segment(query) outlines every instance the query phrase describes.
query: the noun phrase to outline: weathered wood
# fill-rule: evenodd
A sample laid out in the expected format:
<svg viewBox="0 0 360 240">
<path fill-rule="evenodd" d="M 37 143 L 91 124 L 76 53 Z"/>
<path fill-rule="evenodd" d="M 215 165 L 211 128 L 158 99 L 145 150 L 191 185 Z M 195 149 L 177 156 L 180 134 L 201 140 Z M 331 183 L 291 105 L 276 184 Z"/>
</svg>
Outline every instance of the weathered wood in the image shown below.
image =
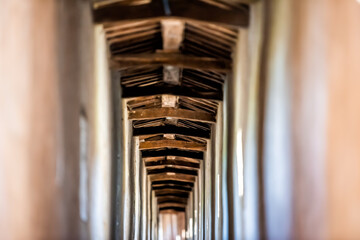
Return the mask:
<svg viewBox="0 0 360 240">
<path fill-rule="evenodd" d="M 147 170 L 147 174 L 150 175 L 152 175 L 162 173 L 170 173 L 183 174 L 197 176 L 198 173 L 197 170 L 186 169 L 182 169 L 173 167 L 162 167 L 164 168 L 155 169 L 151 169 Z"/>
<path fill-rule="evenodd" d="M 162 193 L 155 193 L 155 196 L 158 197 L 177 197 L 188 198 L 189 194 L 188 192 L 184 193 L 185 192 L 180 193 L 172 192 L 167 192 Z"/>
<path fill-rule="evenodd" d="M 213 115 L 209 113 L 205 112 L 193 111 L 184 109 L 172 108 L 153 108 L 151 109 L 144 109 L 132 111 L 129 112 L 129 120 L 143 120 L 159 118 L 167 118 L 165 117 L 173 118 L 189 120 L 208 123 L 212 123 L 216 122 L 216 117 Z"/>
<path fill-rule="evenodd" d="M 186 204 L 176 203 L 163 203 L 158 205 L 159 209 L 169 207 L 176 207 L 185 208 L 186 206 Z"/>
<path fill-rule="evenodd" d="M 182 190 L 181 189 L 171 188 L 165 188 L 158 190 L 154 190 L 155 194 L 155 196 L 171 193 L 176 193 L 180 194 L 185 193 L 183 194 L 187 194 L 192 190 L 188 191 Z"/>
<path fill-rule="evenodd" d="M 162 169 L 170 167 L 178 169 L 187 170 L 196 171 L 200 169 L 198 168 L 188 167 L 184 166 L 170 165 L 160 165 L 156 166 L 146 167 L 147 170 L 151 170 Z"/>
<path fill-rule="evenodd" d="M 200 164 L 198 163 L 184 161 L 176 160 L 161 160 L 159 161 L 150 161 L 146 162 L 145 160 L 145 166 L 148 167 L 158 166 L 169 165 L 181 166 L 195 168 L 200 168 Z"/>
<path fill-rule="evenodd" d="M 163 196 L 157 198 L 159 204 L 162 203 L 184 203 L 186 204 L 188 199 L 184 197 L 184 198 L 182 197 L 168 196 L 169 197 Z"/>
<path fill-rule="evenodd" d="M 181 68 L 192 69 L 202 69 L 210 71 L 214 71 L 227 72 L 231 70 L 231 61 L 225 59 L 221 59 L 209 57 L 204 57 L 190 56 L 184 55 L 180 53 L 159 53 L 133 54 L 121 54 L 113 56 L 110 63 L 112 69 L 122 69 L 128 67 L 143 65 L 167 65 L 176 66 Z"/>
<path fill-rule="evenodd" d="M 165 147 L 169 148 L 173 148 L 189 150 L 204 151 L 206 150 L 206 144 L 199 143 L 195 142 L 191 142 L 176 140 L 161 140 L 157 141 L 149 141 L 141 142 L 140 145 L 140 150 L 149 149 L 165 148 Z"/>
<path fill-rule="evenodd" d="M 159 211 L 162 212 L 172 213 L 172 214 L 176 212 L 185 212 L 185 206 L 184 208 L 176 207 L 165 207 L 163 208 L 159 208 Z"/>
<path fill-rule="evenodd" d="M 203 92 L 187 87 L 170 85 L 166 85 L 158 86 L 136 87 L 124 87 L 122 93 L 122 98 L 133 98 L 147 96 L 166 94 L 171 95 L 182 96 L 186 97 L 206 99 L 210 100 L 221 101 L 223 100 L 223 96 L 222 91 L 211 91 Z"/>
<path fill-rule="evenodd" d="M 244 27 L 249 25 L 249 8 L 245 5 L 240 9 L 223 9 L 200 1 L 184 0 L 169 0 L 169 4 L 172 17 L 184 18 L 235 26 L 240 26 Z M 149 4 L 145 4 L 137 6 L 124 6 L 120 4 L 114 4 L 107 6 L 103 6 L 100 8 L 94 10 L 94 19 L 96 23 L 102 23 L 117 22 L 127 20 L 136 20 L 152 18 L 161 18 L 165 19 L 168 17 L 164 11 L 164 8 L 160 0 L 154 0 Z"/>
<path fill-rule="evenodd" d="M 191 182 L 191 183 L 195 182 L 196 178 L 196 176 L 189 175 L 185 174 L 172 173 L 169 175 L 170 173 L 159 173 L 161 174 L 156 174 L 149 176 L 151 181 L 170 181 L 187 182 Z"/>
<path fill-rule="evenodd" d="M 139 5 L 148 4 L 152 1 L 150 0 L 94 0 L 93 3 L 94 1 L 93 5 L 94 9 L 97 9 L 105 7 L 116 4 L 123 6 L 135 6 Z"/>
<path fill-rule="evenodd" d="M 179 181 L 175 179 L 176 180 L 163 180 L 159 179 L 161 180 L 153 180 L 151 184 L 153 188 L 155 187 L 168 185 L 171 186 L 181 186 L 189 188 L 192 188 L 194 184 L 192 183 L 194 182 L 187 182 Z"/>
<path fill-rule="evenodd" d="M 192 163 L 200 164 L 201 160 L 199 159 L 189 158 L 185 157 L 173 156 L 160 156 L 158 157 L 145 157 L 141 158 L 145 161 L 145 163 L 149 162 L 164 161 L 180 161 Z"/>
<path fill-rule="evenodd" d="M 215 5 L 215 3 L 218 3 L 220 8 L 220 4 L 227 5 L 229 7 L 238 7 L 240 3 L 246 4 L 250 4 L 260 1 L 258 0 L 199 0 L 207 3 Z M 226 6 L 221 6 L 224 7 Z"/>
<path fill-rule="evenodd" d="M 210 139 L 210 133 L 211 132 L 198 129 L 195 129 L 183 127 L 179 127 L 170 125 L 166 125 L 166 126 L 153 127 L 135 128 L 133 130 L 133 136 L 142 136 L 158 134 L 172 134 L 188 136 L 202 138 L 206 139 Z"/>
<path fill-rule="evenodd" d="M 192 191 L 192 188 L 187 186 L 184 186 L 176 184 L 157 184 L 152 187 L 153 190 L 174 190 L 185 191 L 189 192 Z"/>
<path fill-rule="evenodd" d="M 175 197 L 188 198 L 189 196 L 189 192 L 181 192 L 171 191 L 167 192 L 163 191 L 161 192 L 155 191 L 155 196 L 158 197 Z"/>
<path fill-rule="evenodd" d="M 199 151 L 188 151 L 176 149 L 165 149 L 161 150 L 142 150 L 141 153 L 142 153 L 142 157 L 149 157 L 168 156 L 176 156 L 192 158 L 196 159 L 203 160 L 204 154 L 203 152 Z"/>
</svg>

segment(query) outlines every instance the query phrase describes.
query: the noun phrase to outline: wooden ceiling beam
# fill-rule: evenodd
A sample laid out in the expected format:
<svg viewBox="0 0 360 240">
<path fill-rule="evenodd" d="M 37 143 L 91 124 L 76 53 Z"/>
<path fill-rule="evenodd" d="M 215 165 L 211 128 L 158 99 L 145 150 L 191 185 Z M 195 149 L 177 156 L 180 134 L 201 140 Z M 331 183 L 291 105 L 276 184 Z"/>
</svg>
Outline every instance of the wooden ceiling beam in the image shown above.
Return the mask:
<svg viewBox="0 0 360 240">
<path fill-rule="evenodd" d="M 169 65 L 187 69 L 201 69 L 211 71 L 227 72 L 231 70 L 231 62 L 230 60 L 207 57 L 188 56 L 180 53 L 174 53 L 159 52 L 155 53 L 151 53 L 129 54 L 122 54 L 113 56 L 111 60 L 110 65 L 112 69 L 124 69 L 125 67 L 129 67 L 145 65 Z"/>
<path fill-rule="evenodd" d="M 162 197 L 157 197 L 158 202 L 159 204 L 162 203 L 181 203 L 186 204 L 188 199 L 188 198 L 183 197 L 167 196 L 160 196 Z"/>
<path fill-rule="evenodd" d="M 187 182 L 179 181 L 175 179 L 176 180 L 163 180 L 159 179 L 161 180 L 153 180 L 151 184 L 153 188 L 155 187 L 168 185 L 171 186 L 180 186 L 188 188 L 192 188 L 194 184 L 192 183 L 194 182 Z"/>
<path fill-rule="evenodd" d="M 190 151 L 175 149 L 169 148 L 171 149 L 155 150 L 143 150 L 141 151 L 142 157 L 147 158 L 145 157 L 150 157 L 169 156 L 175 156 L 191 158 L 203 160 L 204 156 L 204 153 L 200 151 Z"/>
<path fill-rule="evenodd" d="M 156 157 L 145 157 L 141 158 L 145 161 L 145 163 L 149 162 L 167 161 L 171 161 L 175 160 L 176 161 L 180 161 L 184 162 L 200 164 L 201 160 L 202 159 L 197 159 L 185 157 L 175 156 L 160 156 Z"/>
<path fill-rule="evenodd" d="M 181 166 L 195 168 L 199 169 L 200 168 L 200 164 L 198 163 L 189 162 L 185 161 L 173 160 L 161 160 L 159 161 L 154 161 L 146 162 L 145 160 L 145 166 L 148 167 L 159 166 L 168 165 Z"/>
<path fill-rule="evenodd" d="M 165 147 L 172 148 L 201 151 L 206 151 L 206 144 L 199 143 L 195 142 L 190 142 L 178 140 L 159 140 L 157 141 L 150 141 L 140 142 L 140 147 L 139 145 L 140 150 L 150 149 L 165 148 Z"/>
<path fill-rule="evenodd" d="M 175 197 L 188 198 L 189 196 L 189 192 L 167 192 L 161 193 L 155 192 L 155 196 L 158 197 Z"/>
<path fill-rule="evenodd" d="M 181 193 L 189 194 L 187 193 L 191 192 L 191 190 L 189 191 L 184 190 L 180 189 L 172 188 L 162 188 L 164 189 L 154 190 L 156 197 L 157 195 L 158 194 L 163 195 L 161 194 L 176 193 L 182 194 Z"/>
<path fill-rule="evenodd" d="M 199 170 L 199 168 L 188 167 L 184 166 L 172 165 L 158 165 L 156 166 L 146 167 L 147 170 L 154 170 L 167 168 L 171 167 L 169 168 L 174 168 L 182 170 L 186 170 L 195 171 Z"/>
<path fill-rule="evenodd" d="M 94 0 L 93 7 L 96 9 L 102 8 L 107 6 L 116 4 L 124 6 L 128 6 L 135 5 L 133 6 L 139 5 L 148 4 L 152 1 L 150 0 Z"/>
<path fill-rule="evenodd" d="M 217 6 L 221 8 L 228 9 L 230 9 L 234 7 L 236 8 L 239 7 L 239 4 L 249 4 L 254 3 L 260 0 L 199 0 L 205 2 L 212 5 Z"/>
<path fill-rule="evenodd" d="M 174 184 L 158 184 L 151 187 L 153 188 L 151 189 L 156 190 L 175 190 L 191 192 L 192 190 L 192 188 L 187 186 L 178 185 Z"/>
<path fill-rule="evenodd" d="M 210 131 L 205 131 L 205 130 L 182 127 L 180 127 L 169 125 L 165 125 L 167 126 L 152 127 L 134 128 L 133 131 L 133 136 L 142 136 L 158 134 L 172 134 L 188 136 L 202 138 L 206 139 L 210 139 Z"/>
<path fill-rule="evenodd" d="M 185 208 L 186 206 L 186 204 L 176 203 L 161 203 L 163 204 L 159 204 L 158 207 L 161 208 L 172 207 L 176 207 Z"/>
<path fill-rule="evenodd" d="M 211 114 L 206 112 L 194 111 L 184 109 L 165 107 L 167 108 L 156 108 L 142 109 L 131 111 L 129 111 L 129 115 L 128 116 L 129 120 L 144 120 L 160 118 L 173 118 L 180 119 L 189 120 L 208 123 L 214 123 L 216 122 L 216 118 L 215 116 Z"/>
<path fill-rule="evenodd" d="M 94 19 L 96 23 L 110 23 L 122 21 L 136 20 L 154 18 L 162 18 L 166 19 L 170 16 L 172 17 L 190 19 L 239 27 L 245 27 L 249 25 L 249 8 L 246 4 L 242 9 L 223 9 L 201 1 L 185 0 L 169 0 L 169 6 L 167 14 L 161 0 L 154 0 L 148 4 L 124 6 L 123 4 L 117 4 L 103 5 L 93 11 Z"/>
<path fill-rule="evenodd" d="M 197 170 L 186 169 L 182 169 L 171 167 L 162 167 L 164 168 L 156 169 L 149 169 L 147 170 L 147 174 L 150 175 L 166 173 L 170 173 L 183 174 L 188 175 L 197 176 L 198 173 Z"/>
<path fill-rule="evenodd" d="M 179 193 L 173 192 L 170 192 L 166 193 L 155 193 L 155 196 L 158 197 L 178 197 L 187 198 L 189 197 L 189 193 L 188 192 L 186 193 Z"/>
<path fill-rule="evenodd" d="M 163 95 L 163 94 L 180 96 L 187 97 L 203 99 L 218 101 L 223 101 L 223 96 L 222 91 L 214 92 L 204 92 L 198 91 L 188 87 L 168 85 L 159 86 L 137 87 L 123 87 L 122 92 L 122 98 L 134 98 L 146 96 L 159 95 Z"/>
<path fill-rule="evenodd" d="M 196 176 L 189 175 L 185 174 L 173 173 L 161 173 L 159 174 L 155 174 L 148 177 L 150 177 L 150 181 L 170 181 L 187 182 L 194 183 L 196 179 Z"/>
<path fill-rule="evenodd" d="M 187 208 L 183 207 L 170 207 L 172 206 L 168 207 L 159 208 L 159 212 L 173 214 L 177 212 L 185 212 L 185 209 Z"/>
</svg>

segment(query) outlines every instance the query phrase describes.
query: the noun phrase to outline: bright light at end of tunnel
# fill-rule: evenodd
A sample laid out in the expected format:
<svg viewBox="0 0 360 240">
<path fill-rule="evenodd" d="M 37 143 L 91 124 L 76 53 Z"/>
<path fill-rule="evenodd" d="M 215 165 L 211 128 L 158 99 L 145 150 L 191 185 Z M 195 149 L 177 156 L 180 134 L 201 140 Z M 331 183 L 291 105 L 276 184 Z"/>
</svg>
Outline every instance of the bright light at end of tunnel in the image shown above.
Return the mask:
<svg viewBox="0 0 360 240">
<path fill-rule="evenodd" d="M 238 186 L 238 192 L 240 197 L 243 197 L 244 192 L 244 188 L 243 183 L 244 185 L 243 178 L 243 148 L 242 133 L 242 129 L 239 129 L 238 133 L 237 134 L 237 147 L 236 151 L 237 167 Z"/>
</svg>

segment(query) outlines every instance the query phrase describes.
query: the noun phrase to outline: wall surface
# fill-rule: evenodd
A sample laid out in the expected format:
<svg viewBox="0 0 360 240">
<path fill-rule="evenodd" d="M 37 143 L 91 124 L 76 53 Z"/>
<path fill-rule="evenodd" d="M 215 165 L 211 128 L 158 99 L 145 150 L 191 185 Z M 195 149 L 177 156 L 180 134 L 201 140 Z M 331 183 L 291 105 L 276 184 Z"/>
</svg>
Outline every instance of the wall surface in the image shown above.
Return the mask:
<svg viewBox="0 0 360 240">
<path fill-rule="evenodd" d="M 1 121 L 0 136 L 0 229 L 2 239 L 88 239 L 86 221 L 80 221 L 79 202 L 79 120 L 82 99 L 87 99 L 86 90 L 80 95 L 80 84 L 91 80 L 92 52 L 92 33 L 90 7 L 88 1 L 49 1 L 31 0 L 27 1 L 3 0 L 0 4 L 0 117 Z"/>
<path fill-rule="evenodd" d="M 61 140 L 57 130 L 60 124 L 60 114 L 58 83 L 58 68 L 56 58 L 56 36 L 55 1 L 49 1 L 43 4 L 39 1 L 2 1 L 0 9 L 0 27 L 1 31 L 0 44 L 1 58 L 0 56 L 1 106 L 0 174 L 1 180 L 0 193 L 1 197 L 0 212 L 0 230 L 6 239 L 17 239 L 46 237 L 57 236 L 61 231 L 55 229 L 56 224 L 61 228 L 67 227 L 52 216 L 57 216 L 56 210 L 61 205 L 57 198 L 63 183 L 58 177 L 56 160 L 62 152 L 57 146 Z M 64 212 L 64 218 L 69 217 Z M 22 19 L 26 19 L 25 23 Z"/>
<path fill-rule="evenodd" d="M 271 239 L 286 239 L 290 238 L 307 239 L 356 239 L 360 237 L 358 225 L 360 213 L 359 149 L 360 141 L 360 129 L 359 125 L 360 111 L 360 96 L 358 92 L 360 85 L 360 44 L 360 3 L 355 0 L 338 1 L 334 0 L 306 1 L 280 1 L 267 1 L 266 8 L 267 13 L 265 38 L 266 42 L 262 80 L 266 88 L 265 95 L 264 170 L 266 193 L 265 201 L 266 207 L 266 234 Z"/>
</svg>

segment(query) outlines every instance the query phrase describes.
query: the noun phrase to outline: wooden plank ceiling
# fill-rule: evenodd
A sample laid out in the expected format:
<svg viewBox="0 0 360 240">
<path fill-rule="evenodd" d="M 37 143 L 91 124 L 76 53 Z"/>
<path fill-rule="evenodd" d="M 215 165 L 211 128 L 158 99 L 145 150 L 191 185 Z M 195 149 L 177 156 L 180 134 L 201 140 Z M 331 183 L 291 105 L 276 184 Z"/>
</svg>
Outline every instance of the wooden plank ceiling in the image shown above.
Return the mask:
<svg viewBox="0 0 360 240">
<path fill-rule="evenodd" d="M 223 100 L 223 86 L 231 69 L 231 57 L 237 38 L 239 26 L 248 26 L 248 6 L 242 1 L 218 0 L 173 0 L 165 1 L 165 5 L 159 0 L 105 0 L 94 2 L 95 20 L 104 26 L 111 56 L 111 67 L 119 71 L 123 99 L 127 99 L 127 109 L 133 129 L 133 136 L 140 139 L 139 151 L 147 169 L 147 173 L 157 200 L 160 211 L 165 210 L 184 211 L 189 194 L 192 190 L 210 141 L 212 125 L 216 123 L 218 105 Z"/>
</svg>

